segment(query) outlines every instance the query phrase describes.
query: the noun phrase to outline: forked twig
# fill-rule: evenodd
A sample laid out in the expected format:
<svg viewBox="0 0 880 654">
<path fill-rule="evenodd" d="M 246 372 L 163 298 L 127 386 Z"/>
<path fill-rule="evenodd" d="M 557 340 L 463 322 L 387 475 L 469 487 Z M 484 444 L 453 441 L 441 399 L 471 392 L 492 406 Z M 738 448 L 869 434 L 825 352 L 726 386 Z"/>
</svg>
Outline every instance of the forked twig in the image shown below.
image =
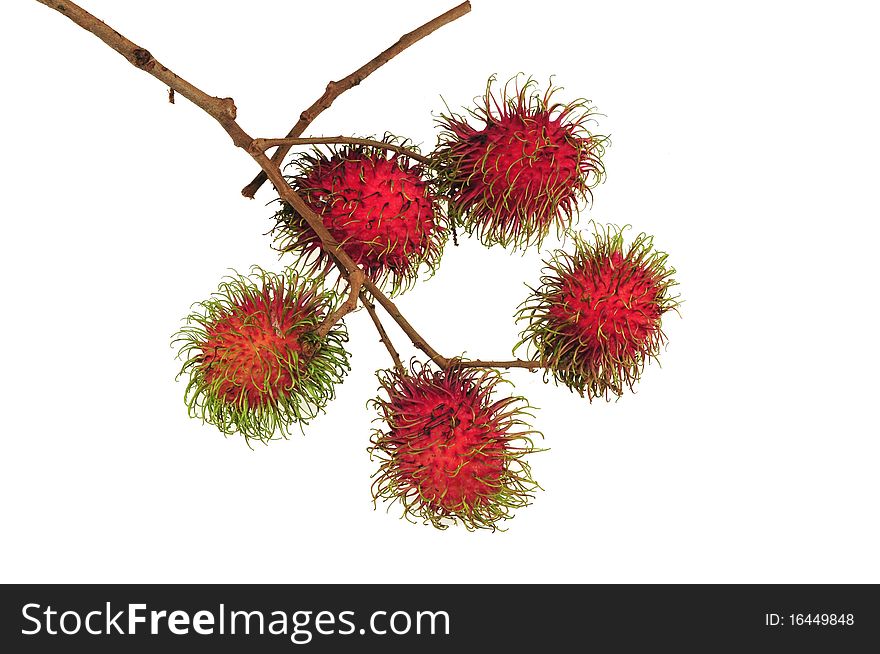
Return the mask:
<svg viewBox="0 0 880 654">
<path fill-rule="evenodd" d="M 394 44 L 355 71 L 339 81 L 331 81 L 324 92 L 309 108 L 302 112 L 298 120 L 288 133 L 289 139 L 301 136 L 310 124 L 319 114 L 331 106 L 334 100 L 346 91 L 356 86 L 373 72 L 415 43 L 447 24 L 470 12 L 471 8 L 470 1 L 466 1 L 403 36 Z M 262 171 L 246 186 L 242 189 L 242 195 L 251 199 L 267 179 L 266 171 Z M 282 144 L 272 155 L 272 162 L 279 166 L 291 148 Z"/>
<path fill-rule="evenodd" d="M 361 300 L 372 320 L 382 342 L 386 348 L 393 362 L 395 367 L 401 375 L 405 375 L 406 371 L 399 354 L 394 347 L 375 310 L 375 308 L 366 295 L 362 293 Z"/>
<path fill-rule="evenodd" d="M 412 343 L 443 370 L 451 366 L 464 367 L 537 368 L 544 367 L 537 361 L 464 361 L 443 357 L 425 341 L 394 304 L 361 269 L 339 244 L 326 227 L 321 219 L 286 181 L 278 164 L 294 142 L 318 142 L 314 139 L 298 139 L 299 133 L 340 94 L 355 85 L 394 56 L 433 31 L 470 11 L 470 2 L 465 2 L 403 37 L 393 46 L 341 81 L 331 83 L 322 98 L 305 111 L 291 132 L 290 145 L 279 144 L 271 159 L 264 153 L 272 141 L 268 139 L 253 139 L 236 121 L 237 110 L 233 99 L 211 96 L 179 76 L 154 58 L 150 52 L 129 40 L 70 0 L 36 0 L 62 14 L 84 29 L 92 33 L 138 68 L 148 73 L 168 86 L 170 93 L 179 93 L 215 119 L 224 129 L 237 147 L 244 149 L 261 168 L 263 178 L 272 182 L 282 199 L 301 215 L 320 240 L 322 248 L 327 251 L 350 281 L 351 293 L 345 304 L 327 318 L 318 330 L 325 335 L 340 318 L 356 308 L 358 295 L 363 299 L 365 289 L 380 304 L 410 339 Z M 403 368 L 399 356 L 392 346 L 371 305 L 364 301 L 397 368 Z M 401 149 L 405 155 L 420 161 L 421 155 Z M 334 138 L 315 137 L 329 143 Z M 346 137 L 338 137 L 338 142 L 350 142 Z M 370 146 L 380 144 L 391 149 L 388 144 L 369 142 Z M 370 140 L 356 139 L 361 143 Z"/>
</svg>

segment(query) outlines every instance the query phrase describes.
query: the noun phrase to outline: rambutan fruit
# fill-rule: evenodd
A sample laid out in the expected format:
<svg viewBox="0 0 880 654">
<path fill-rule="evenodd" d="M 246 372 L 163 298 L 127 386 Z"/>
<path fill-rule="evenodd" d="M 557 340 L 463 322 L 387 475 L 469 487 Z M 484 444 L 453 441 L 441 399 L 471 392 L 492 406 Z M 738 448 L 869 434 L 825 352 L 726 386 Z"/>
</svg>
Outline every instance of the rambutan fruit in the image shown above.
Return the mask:
<svg viewBox="0 0 880 654">
<path fill-rule="evenodd" d="M 372 280 L 394 295 L 407 289 L 415 282 L 423 263 L 431 273 L 437 268 L 447 236 L 446 220 L 436 203 L 431 181 L 426 178 L 420 165 L 411 165 L 407 156 L 370 146 L 352 145 L 332 149 L 329 155 L 320 149 L 300 155 L 292 164 L 297 173 L 287 179 L 314 212 L 319 215 L 332 236 Z M 318 271 L 326 275 L 332 267 L 332 260 L 303 218 L 285 202 L 275 216 L 275 247 L 281 251 L 298 253 Z"/>
<path fill-rule="evenodd" d="M 337 301 L 335 294 L 290 269 L 277 275 L 254 266 L 249 276 L 233 275 L 226 277 L 212 298 L 194 305 L 195 311 L 186 318 L 186 325 L 175 335 L 175 343 L 181 343 L 179 357 L 185 360 L 180 374 L 190 376 L 184 395 L 190 414 L 216 426 L 226 435 L 241 433 L 246 440 L 255 439 L 266 442 L 275 438 L 278 433 L 286 437 L 294 423 L 304 424 L 317 415 L 334 395 L 334 387 L 349 369 L 348 356 L 343 345 L 348 339 L 344 324 L 340 320 L 321 340 L 316 332 Z"/>
<path fill-rule="evenodd" d="M 525 421 L 528 405 L 521 397 L 492 398 L 502 377 L 495 371 L 455 368 L 439 371 L 414 363 L 411 373 L 379 371 L 380 385 L 386 396 L 373 401 L 381 415 L 385 429 L 376 429 L 371 439 L 370 453 L 382 462 L 373 485 L 374 498 L 400 502 L 407 517 L 441 529 L 460 521 L 469 531 L 479 528 L 496 529 L 499 521 L 512 517 L 511 511 L 528 504 L 537 485 L 532 479 L 529 466 L 523 457 L 535 450 Z"/>
<path fill-rule="evenodd" d="M 558 89 L 551 87 L 542 97 L 531 77 L 520 87 L 518 77 L 505 84 L 498 98 L 492 90 L 493 76 L 476 108 L 467 110 L 469 115 L 481 123 L 475 126 L 460 114 L 441 115 L 438 122 L 442 130 L 437 148 L 431 157 L 441 195 L 449 199 L 449 215 L 454 225 L 460 225 L 470 234 L 476 234 L 485 245 L 499 244 L 516 248 L 540 245 L 554 224 L 559 233 L 572 224 L 580 202 L 592 199 L 592 189 L 604 178 L 603 153 L 608 138 L 592 134 L 587 127 L 596 114 L 588 101 L 582 99 L 566 104 L 553 102 L 552 97 Z"/>
<path fill-rule="evenodd" d="M 531 357 L 544 363 L 557 381 L 589 399 L 622 395 L 624 387 L 632 389 L 649 359 L 656 359 L 666 338 L 660 326 L 663 314 L 678 306 L 677 298 L 670 295 L 675 270 L 667 265 L 668 254 L 654 250 L 652 237 L 643 233 L 638 235 L 628 247 L 624 247 L 623 229 L 596 226 L 593 242 L 574 234 L 574 253 L 556 251 L 546 265 L 540 284 L 518 310 L 517 319 L 528 323 L 514 351 L 523 344 L 528 344 Z"/>
</svg>

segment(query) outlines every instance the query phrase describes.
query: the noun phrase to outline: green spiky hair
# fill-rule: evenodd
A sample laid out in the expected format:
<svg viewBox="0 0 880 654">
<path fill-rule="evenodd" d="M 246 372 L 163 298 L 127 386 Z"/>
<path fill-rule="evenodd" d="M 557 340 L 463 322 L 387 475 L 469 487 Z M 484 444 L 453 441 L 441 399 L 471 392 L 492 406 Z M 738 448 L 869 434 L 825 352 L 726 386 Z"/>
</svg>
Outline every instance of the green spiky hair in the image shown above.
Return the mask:
<svg viewBox="0 0 880 654">
<path fill-rule="evenodd" d="M 404 154 L 369 145 L 317 146 L 311 153 L 302 153 L 289 164 L 295 173 L 286 179 L 322 221 L 337 242 L 371 279 L 391 295 L 399 294 L 413 286 L 422 268 L 432 275 L 438 266 L 448 234 L 446 218 L 436 202 L 433 183 L 420 163 L 414 163 Z M 276 250 L 297 254 L 305 267 L 322 275 L 332 274 L 334 261 L 304 219 L 288 204 L 283 202 L 275 217 L 274 237 Z M 386 134 L 382 141 L 394 146 L 417 152 L 408 142 Z"/>
<path fill-rule="evenodd" d="M 450 219 L 487 245 L 499 244 L 504 247 L 523 248 L 540 244 L 554 225 L 560 234 L 571 225 L 581 203 L 592 199 L 592 189 L 602 181 L 605 170 L 601 160 L 608 138 L 590 133 L 588 126 L 597 114 L 588 100 L 580 99 L 564 104 L 554 101 L 553 96 L 559 89 L 552 86 L 542 95 L 531 77 L 522 84 L 518 76 L 508 81 L 498 93 L 493 92 L 494 76 L 489 79 L 484 96 L 476 100 L 476 108 L 467 109 L 469 117 L 453 113 L 441 114 L 437 122 L 442 129 L 437 147 L 431 157 L 441 196 L 448 198 Z"/>
<path fill-rule="evenodd" d="M 573 253 L 557 250 L 546 264 L 538 288 L 530 288 L 531 294 L 517 311 L 517 320 L 528 323 L 515 350 L 527 343 L 530 357 L 541 361 L 559 383 L 589 399 L 622 395 L 624 388 L 632 389 L 649 360 L 656 359 L 665 340 L 661 325 L 661 315 L 678 307 L 677 296 L 670 295 L 675 270 L 667 265 L 668 254 L 654 250 L 652 238 L 641 232 L 627 248 L 624 242 L 624 228 L 595 226 L 592 242 L 575 233 Z"/>
<path fill-rule="evenodd" d="M 184 393 L 190 415 L 216 426 L 227 436 L 235 433 L 264 442 L 289 434 L 293 423 L 303 425 L 316 416 L 334 396 L 334 388 L 349 370 L 348 355 L 343 345 L 347 340 L 346 328 L 341 321 L 332 327 L 326 337 L 319 340 L 315 332 L 337 303 L 337 295 L 291 269 L 276 275 L 254 265 L 248 277 L 235 273 L 225 278 L 211 298 L 195 305 L 184 326 L 175 336 L 174 343 L 181 343 L 179 357 L 185 361 L 179 374 L 190 377 Z"/>
<path fill-rule="evenodd" d="M 512 511 L 528 505 L 537 486 L 531 477 L 530 468 L 524 457 L 535 450 L 530 435 L 537 433 L 528 427 L 524 419 L 531 416 L 527 402 L 519 397 L 494 398 L 496 388 L 503 380 L 497 371 L 455 368 L 439 371 L 432 370 L 428 365 L 413 364 L 412 372 L 382 371 L 378 372 L 381 388 L 387 397 L 374 400 L 385 428 L 374 430 L 370 454 L 382 462 L 373 486 L 374 498 L 401 503 L 404 517 L 443 529 L 459 521 L 468 531 L 480 528 L 498 529 L 498 523 L 512 517 Z"/>
</svg>

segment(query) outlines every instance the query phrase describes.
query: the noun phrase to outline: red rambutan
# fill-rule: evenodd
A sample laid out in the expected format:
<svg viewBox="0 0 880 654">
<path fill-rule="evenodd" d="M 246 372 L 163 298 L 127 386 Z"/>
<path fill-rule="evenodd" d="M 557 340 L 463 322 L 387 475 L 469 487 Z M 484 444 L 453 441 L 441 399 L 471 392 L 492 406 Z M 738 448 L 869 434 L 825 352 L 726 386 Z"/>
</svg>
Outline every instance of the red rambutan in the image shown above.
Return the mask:
<svg viewBox="0 0 880 654">
<path fill-rule="evenodd" d="M 588 101 L 580 100 L 565 104 L 551 102 L 552 95 L 559 89 L 551 88 L 542 96 L 537 92 L 535 80 L 529 79 L 519 88 L 517 77 L 515 91 L 509 95 L 510 80 L 497 98 L 492 92 L 493 76 L 478 107 L 467 112 L 483 124 L 475 128 L 461 114 L 441 115 L 438 123 L 444 129 L 432 158 L 432 167 L 437 173 L 441 195 L 449 198 L 449 215 L 454 224 L 461 224 L 468 233 L 476 233 L 484 244 L 519 247 L 540 244 L 555 223 L 559 232 L 571 225 L 580 201 L 592 198 L 592 189 L 603 179 L 604 169 L 601 160 L 607 138 L 591 134 L 587 126 L 595 114 Z"/>
<path fill-rule="evenodd" d="M 430 182 L 424 178 L 421 167 L 410 165 L 406 156 L 372 147 L 356 145 L 337 148 L 328 155 L 319 150 L 301 156 L 293 162 L 298 174 L 288 179 L 291 185 L 320 217 L 333 237 L 376 283 L 390 282 L 390 293 L 395 294 L 407 289 L 417 278 L 420 266 L 425 263 L 431 272 L 436 269 L 447 237 L 444 217 L 437 208 Z M 331 257 L 322 249 L 320 242 L 301 216 L 285 203 L 276 215 L 276 247 L 283 252 L 291 251 L 303 254 L 306 260 L 312 259 L 313 269 L 326 274 L 332 267 Z"/>
<path fill-rule="evenodd" d="M 678 307 L 677 297 L 670 296 L 669 289 L 677 283 L 672 279 L 675 269 L 666 266 L 667 254 L 653 250 L 652 237 L 640 233 L 628 248 L 624 247 L 623 230 L 610 226 L 606 229 L 596 226 L 592 244 L 576 234 L 574 254 L 558 250 L 547 264 L 540 285 L 520 307 L 516 320 L 529 321 L 518 346 L 529 343 L 532 357 L 546 364 L 556 380 L 590 399 L 611 394 L 621 396 L 625 387 L 632 389 L 649 359 L 656 358 L 665 339 L 661 326 L 661 316 L 667 311 Z"/>
<path fill-rule="evenodd" d="M 509 518 L 512 510 L 528 504 L 537 485 L 531 478 L 529 465 L 522 457 L 535 450 L 531 438 L 532 430 L 518 431 L 526 414 L 523 398 L 511 397 L 493 401 L 492 396 L 502 377 L 495 371 L 453 368 L 440 372 L 414 365 L 412 375 L 393 371 L 379 371 L 380 384 L 388 397 L 374 400 L 388 431 L 374 430 L 370 452 L 382 461 L 373 486 L 375 498 L 401 502 L 406 518 L 415 518 L 441 529 L 459 520 L 468 530 L 480 528 L 496 529 L 498 521 Z"/>
<path fill-rule="evenodd" d="M 292 423 L 305 423 L 314 417 L 334 395 L 334 385 L 340 382 L 349 367 L 343 343 L 348 339 L 342 321 L 332 327 L 326 337 L 319 340 L 315 332 L 336 302 L 335 294 L 289 270 L 283 274 L 273 274 L 254 267 L 250 277 L 238 275 L 227 277 L 212 298 L 198 304 L 199 310 L 187 317 L 187 325 L 176 335 L 175 342 L 182 342 L 180 357 L 186 359 L 180 373 L 190 375 L 184 396 L 191 415 L 216 426 L 225 434 L 241 433 L 246 439 L 271 440 L 277 431 L 286 436 Z"/>
</svg>

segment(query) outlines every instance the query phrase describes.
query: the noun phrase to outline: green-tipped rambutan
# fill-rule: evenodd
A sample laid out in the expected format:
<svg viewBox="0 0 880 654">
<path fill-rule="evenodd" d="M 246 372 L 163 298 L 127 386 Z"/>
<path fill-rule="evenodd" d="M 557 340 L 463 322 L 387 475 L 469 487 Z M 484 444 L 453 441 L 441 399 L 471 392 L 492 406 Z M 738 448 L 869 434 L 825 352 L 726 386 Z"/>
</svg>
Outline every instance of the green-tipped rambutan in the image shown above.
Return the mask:
<svg viewBox="0 0 880 654">
<path fill-rule="evenodd" d="M 400 502 L 407 518 L 420 520 L 441 529 L 460 521 L 469 530 L 480 528 L 496 529 L 499 521 L 512 517 L 510 511 L 528 504 L 537 485 L 531 478 L 529 464 L 522 458 L 534 450 L 530 434 L 535 434 L 525 423 L 527 403 L 519 397 L 492 398 L 502 377 L 495 371 L 454 368 L 439 372 L 416 364 L 411 373 L 404 374 L 395 370 L 379 372 L 381 388 L 387 396 L 374 400 L 385 426 L 374 431 L 370 453 L 382 462 L 373 485 L 374 498 Z"/>
<path fill-rule="evenodd" d="M 343 345 L 348 339 L 344 325 L 340 320 L 321 340 L 315 333 L 337 302 L 336 295 L 292 270 L 277 275 L 255 267 L 249 276 L 234 274 L 224 279 L 218 291 L 208 300 L 199 302 L 174 340 L 182 344 L 179 356 L 185 360 L 181 372 L 190 378 L 184 394 L 190 414 L 216 426 L 225 434 L 241 433 L 245 438 L 266 442 L 280 435 L 287 436 L 293 423 L 305 424 L 317 415 L 334 395 L 334 387 L 349 369 L 348 356 Z"/>
<path fill-rule="evenodd" d="M 423 264 L 430 273 L 437 268 L 447 238 L 446 219 L 437 207 L 432 184 L 426 177 L 420 165 L 412 165 L 405 155 L 368 146 L 351 145 L 333 148 L 328 155 L 320 149 L 301 155 L 291 164 L 297 172 L 287 180 L 314 212 L 319 215 L 330 233 L 366 274 L 393 294 L 406 290 L 415 282 Z M 329 272 L 333 262 L 303 218 L 285 202 L 276 214 L 275 239 L 278 250 L 300 254 L 316 271 Z"/>
<path fill-rule="evenodd" d="M 596 114 L 588 101 L 582 99 L 566 104 L 553 102 L 552 97 L 558 89 L 551 87 L 542 97 L 534 80 L 529 79 L 520 87 L 518 77 L 505 84 L 498 97 L 492 90 L 493 77 L 477 107 L 467 111 L 478 124 L 473 126 L 468 118 L 458 114 L 442 115 L 438 121 L 443 130 L 437 148 L 430 158 L 439 181 L 440 194 L 448 198 L 450 219 L 471 234 L 475 233 L 484 244 L 520 247 L 541 243 L 554 224 L 559 232 L 571 225 L 580 202 L 592 199 L 592 189 L 603 179 L 604 169 L 601 159 L 607 139 L 591 133 L 587 127 Z"/>
<path fill-rule="evenodd" d="M 515 350 L 523 344 L 529 344 L 530 356 L 543 362 L 558 382 L 588 398 L 618 396 L 638 380 L 647 361 L 656 358 L 665 339 L 661 324 L 662 314 L 677 307 L 677 297 L 670 295 L 675 270 L 667 265 L 667 254 L 653 249 L 652 237 L 640 233 L 629 246 L 625 248 L 623 229 L 597 226 L 592 242 L 574 234 L 574 253 L 556 251 L 546 266 L 539 286 L 520 307 L 516 318 L 528 323 Z"/>
</svg>

